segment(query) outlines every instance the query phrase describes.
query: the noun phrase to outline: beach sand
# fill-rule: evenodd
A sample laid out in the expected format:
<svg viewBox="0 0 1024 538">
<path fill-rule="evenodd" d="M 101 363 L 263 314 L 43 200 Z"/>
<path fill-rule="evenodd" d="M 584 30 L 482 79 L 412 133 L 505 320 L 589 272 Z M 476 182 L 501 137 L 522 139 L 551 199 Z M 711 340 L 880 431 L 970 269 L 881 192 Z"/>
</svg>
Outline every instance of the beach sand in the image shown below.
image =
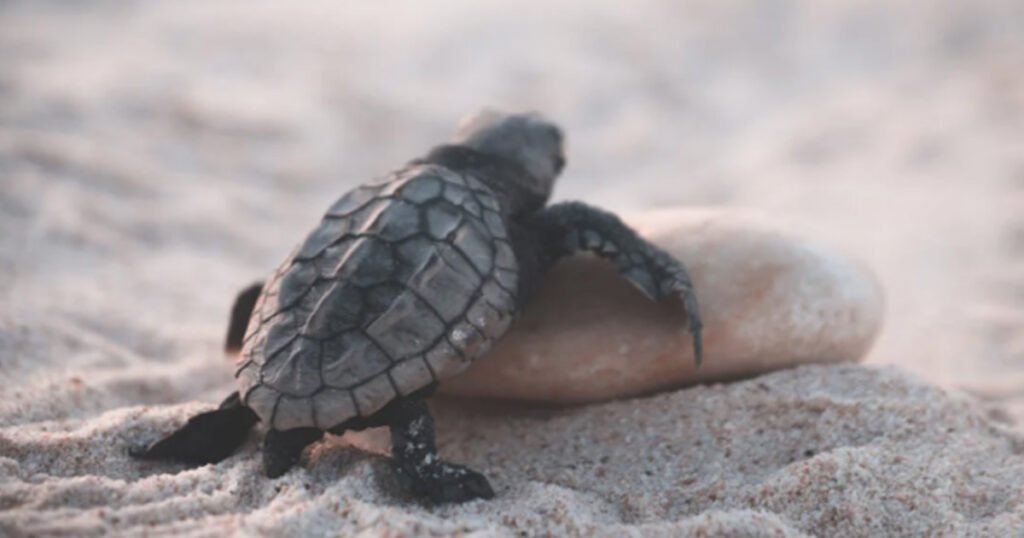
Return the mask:
<svg viewBox="0 0 1024 538">
<path fill-rule="evenodd" d="M 927 385 L 891 367 L 870 369 L 854 366 L 806 366 L 737 383 L 684 390 L 646 398 L 559 410 L 447 401 L 433 405 L 440 427 L 439 445 L 444 455 L 486 471 L 496 488 L 497 500 L 428 508 L 404 498 L 383 455 L 387 444 L 383 430 L 329 440 L 311 449 L 304 469 L 271 481 L 260 476 L 258 443 L 254 439 L 223 463 L 192 469 L 168 463 L 140 463 L 124 458 L 123 447 L 203 408 L 201 404 L 118 408 L 77 421 L 47 421 L 3 431 L 0 447 L 7 458 L 2 468 L 0 527 L 35 534 L 93 535 L 108 532 L 223 536 L 232 532 L 273 536 L 502 534 L 610 536 L 629 534 L 680 536 L 703 533 L 732 535 L 819 536 L 1013 536 L 1024 528 L 1024 437 L 984 415 L 968 397 Z"/>
<path fill-rule="evenodd" d="M 740 3 L 736 2 L 526 2 L 497 8 L 453 0 L 413 6 L 389 1 L 361 7 L 323 2 L 7 2 L 0 6 L 0 427 L 0 535 L 517 535 L 639 535 L 856 536 L 871 535 L 1012 536 L 1024 534 L 1024 150 L 1024 13 L 1014 1 Z M 579 198 L 621 212 L 680 205 L 744 207 L 763 211 L 875 268 L 888 296 L 886 325 L 864 366 L 801 367 L 731 384 L 686 389 L 645 398 L 558 410 L 460 400 L 435 402 L 442 453 L 488 474 L 499 498 L 462 506 L 426 507 L 401 496 L 385 461 L 382 431 L 329 441 L 313 449 L 303 467 L 274 482 L 260 476 L 256 435 L 237 455 L 217 465 L 195 468 L 130 461 L 123 453 L 128 444 L 164 434 L 232 391 L 231 368 L 220 352 L 228 308 L 236 290 L 268 273 L 343 190 L 403 163 L 449 135 L 457 118 L 483 105 L 541 109 L 566 127 L 570 162 L 555 199 Z"/>
</svg>

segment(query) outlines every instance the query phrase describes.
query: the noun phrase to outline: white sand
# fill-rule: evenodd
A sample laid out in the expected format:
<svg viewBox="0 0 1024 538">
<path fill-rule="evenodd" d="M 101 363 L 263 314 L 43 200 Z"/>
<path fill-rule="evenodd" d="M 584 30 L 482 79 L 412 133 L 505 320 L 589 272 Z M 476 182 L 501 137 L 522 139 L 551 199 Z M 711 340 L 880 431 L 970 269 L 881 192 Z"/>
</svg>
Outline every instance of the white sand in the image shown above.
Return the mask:
<svg viewBox="0 0 1024 538">
<path fill-rule="evenodd" d="M 255 440 L 222 464 L 189 470 L 175 464 L 139 464 L 124 458 L 120 448 L 145 433 L 185 419 L 199 404 L 112 410 L 83 421 L 39 423 L 3 431 L 0 447 L 9 458 L 2 467 L 0 524 L 32 533 L 98 534 L 102 531 L 219 534 L 225 531 L 290 536 L 333 534 L 348 536 L 360 531 L 445 534 L 452 532 L 607 535 L 618 536 L 627 530 L 676 536 L 699 531 L 776 533 L 781 536 L 948 535 L 1009 536 L 1024 529 L 1024 438 L 986 419 L 965 396 L 945 393 L 891 369 L 811 366 L 739 383 L 698 388 L 642 399 L 557 411 L 446 403 L 435 405 L 443 453 L 487 472 L 497 489 L 498 500 L 438 508 L 423 508 L 401 497 L 382 452 L 386 437 L 363 433 L 356 449 L 337 437 L 314 448 L 304 469 L 272 482 L 259 476 L 259 451 Z"/>
<path fill-rule="evenodd" d="M 1016 0 L 743 3 L 739 2 L 526 2 L 499 9 L 453 0 L 414 6 L 393 1 L 355 9 L 343 3 L 193 2 L 5 2 L 0 9 L 0 441 L 0 535 L 121 533 L 260 534 L 452 533 L 605 533 L 862 536 L 881 535 L 1024 535 L 1024 451 L 1019 421 L 1024 418 L 1024 13 Z M 646 399 L 551 413 L 452 404 L 438 409 L 444 453 L 488 473 L 499 491 L 498 501 L 430 510 L 397 498 L 374 436 L 358 440 L 362 450 L 336 440 L 314 452 L 310 465 L 275 482 L 259 477 L 254 442 L 223 464 L 194 469 L 129 462 L 122 451 L 126 442 L 168 431 L 230 391 L 230 367 L 218 357 L 227 308 L 236 289 L 267 272 L 339 191 L 410 158 L 449 133 L 453 119 L 483 104 L 544 110 L 567 126 L 571 164 L 557 197 L 581 197 L 619 211 L 676 204 L 750 206 L 791 220 L 817 239 L 836 245 L 875 266 L 888 293 L 890 318 L 868 362 L 886 368 L 807 368 L 728 386 L 692 389 Z"/>
</svg>

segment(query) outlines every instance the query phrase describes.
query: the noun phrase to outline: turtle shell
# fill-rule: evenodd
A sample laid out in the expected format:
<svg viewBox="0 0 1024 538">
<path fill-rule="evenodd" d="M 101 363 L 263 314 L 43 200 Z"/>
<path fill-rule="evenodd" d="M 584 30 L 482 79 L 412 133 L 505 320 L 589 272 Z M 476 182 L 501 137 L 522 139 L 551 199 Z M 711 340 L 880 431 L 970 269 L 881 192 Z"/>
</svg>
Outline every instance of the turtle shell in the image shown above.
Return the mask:
<svg viewBox="0 0 1024 538">
<path fill-rule="evenodd" d="M 475 178 L 434 165 L 416 165 L 347 193 L 330 207 L 320 223 L 280 266 L 263 289 L 248 326 L 236 376 L 244 403 L 272 428 L 283 430 L 300 427 L 332 428 L 355 416 L 369 416 L 399 395 L 406 395 L 464 369 L 506 331 L 515 313 L 518 267 L 496 194 Z"/>
</svg>

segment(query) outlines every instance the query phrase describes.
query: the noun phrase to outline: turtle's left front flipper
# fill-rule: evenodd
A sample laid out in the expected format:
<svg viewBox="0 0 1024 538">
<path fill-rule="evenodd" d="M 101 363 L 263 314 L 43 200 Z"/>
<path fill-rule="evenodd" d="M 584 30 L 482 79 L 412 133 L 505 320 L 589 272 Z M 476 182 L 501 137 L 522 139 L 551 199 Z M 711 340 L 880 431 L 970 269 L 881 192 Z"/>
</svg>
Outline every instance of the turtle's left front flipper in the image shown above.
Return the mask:
<svg viewBox="0 0 1024 538">
<path fill-rule="evenodd" d="M 660 300 L 676 294 L 680 297 L 686 310 L 693 342 L 696 363 L 700 364 L 702 357 L 702 325 L 698 304 L 689 275 L 681 263 L 656 246 L 642 238 L 614 214 L 580 202 L 565 202 L 552 205 L 530 217 L 528 225 L 541 243 L 546 266 L 551 266 L 560 258 L 582 251 L 588 251 L 615 263 L 624 277 L 652 300 Z"/>
<path fill-rule="evenodd" d="M 233 355 L 238 354 L 241 350 L 248 324 L 263 287 L 264 282 L 256 282 L 238 293 L 232 307 L 227 334 L 225 340 L 225 352 Z"/>
<path fill-rule="evenodd" d="M 129 455 L 135 459 L 158 460 L 170 460 L 196 464 L 216 463 L 230 456 L 244 441 L 249 431 L 258 421 L 257 415 L 241 403 L 238 393 L 234 392 L 216 410 L 205 412 L 190 418 L 186 424 L 171 434 L 151 444 L 129 448 Z"/>
</svg>

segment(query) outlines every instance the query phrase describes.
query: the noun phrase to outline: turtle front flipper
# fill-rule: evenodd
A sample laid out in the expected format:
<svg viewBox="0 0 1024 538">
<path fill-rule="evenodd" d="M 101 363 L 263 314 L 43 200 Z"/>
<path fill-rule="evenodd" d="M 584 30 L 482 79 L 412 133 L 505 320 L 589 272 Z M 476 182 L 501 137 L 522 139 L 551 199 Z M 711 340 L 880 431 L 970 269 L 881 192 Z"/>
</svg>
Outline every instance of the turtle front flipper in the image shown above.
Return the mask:
<svg viewBox="0 0 1024 538">
<path fill-rule="evenodd" d="M 582 251 L 590 252 L 615 263 L 624 277 L 652 300 L 659 300 L 675 295 L 680 297 L 686 311 L 693 340 L 695 361 L 699 367 L 702 357 L 702 326 L 697 299 L 689 275 L 681 263 L 656 246 L 642 238 L 613 214 L 580 202 L 565 202 L 550 206 L 531 216 L 527 223 L 541 243 L 548 267 L 560 258 Z"/>
<path fill-rule="evenodd" d="M 202 413 L 189 419 L 185 425 L 169 435 L 151 444 L 130 448 L 128 452 L 132 458 L 150 460 L 170 460 L 196 464 L 216 463 L 230 456 L 244 441 L 249 431 L 258 421 L 256 414 L 242 404 L 237 392 L 229 396 L 216 410 Z"/>
<path fill-rule="evenodd" d="M 395 469 L 400 482 L 414 495 L 427 498 L 436 503 L 458 503 L 478 499 L 490 499 L 494 497 L 494 492 L 485 476 L 466 467 L 442 461 L 437 453 L 434 430 L 434 421 L 425 402 L 420 399 L 401 399 L 393 401 L 387 415 L 392 441 L 392 455 Z"/>
<path fill-rule="evenodd" d="M 230 354 L 236 354 L 241 350 L 248 324 L 263 287 L 264 282 L 257 282 L 238 292 L 231 311 L 228 329 L 225 341 L 225 351 Z"/>
</svg>

